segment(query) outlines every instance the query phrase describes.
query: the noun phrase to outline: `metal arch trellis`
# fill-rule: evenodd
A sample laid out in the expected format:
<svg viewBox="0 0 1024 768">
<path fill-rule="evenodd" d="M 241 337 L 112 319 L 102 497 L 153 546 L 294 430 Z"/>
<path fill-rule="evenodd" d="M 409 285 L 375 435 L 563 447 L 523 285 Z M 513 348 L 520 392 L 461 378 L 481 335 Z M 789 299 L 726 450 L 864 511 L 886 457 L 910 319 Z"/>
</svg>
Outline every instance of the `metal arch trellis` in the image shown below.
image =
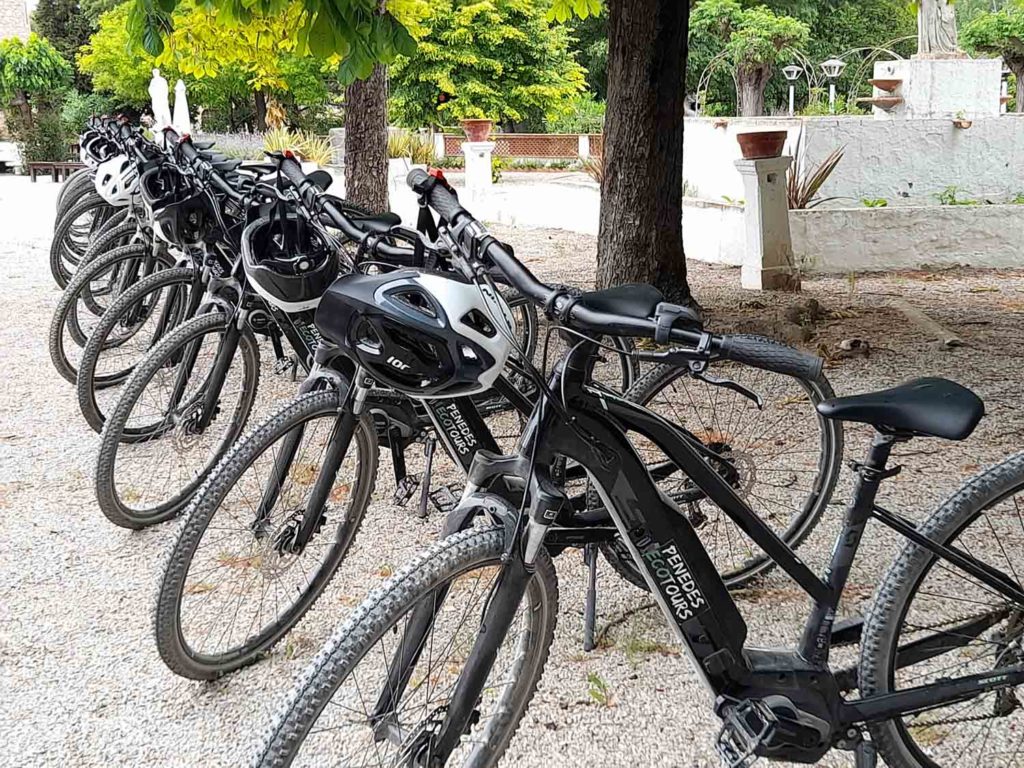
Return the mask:
<svg viewBox="0 0 1024 768">
<path fill-rule="evenodd" d="M 877 46 L 865 46 L 848 49 L 836 57 L 845 61 L 845 57 L 864 52 L 870 53 L 863 57 L 854 73 L 851 86 L 847 94 L 848 101 L 856 96 L 858 87 L 864 77 L 866 71 L 883 53 L 899 60 L 905 59 L 902 55 L 892 50 L 892 46 L 916 39 L 916 36 L 901 36 Z M 698 114 L 702 114 L 704 110 L 711 77 L 718 70 L 724 68 L 728 60 L 728 50 L 722 50 L 712 58 L 704 69 L 699 80 L 696 93 Z M 798 49 L 785 49 L 780 55 L 790 55 L 803 70 L 804 78 L 807 82 L 809 94 L 823 87 L 826 78 L 806 55 Z M 735 86 L 736 80 L 735 70 L 729 69 Z"/>
</svg>

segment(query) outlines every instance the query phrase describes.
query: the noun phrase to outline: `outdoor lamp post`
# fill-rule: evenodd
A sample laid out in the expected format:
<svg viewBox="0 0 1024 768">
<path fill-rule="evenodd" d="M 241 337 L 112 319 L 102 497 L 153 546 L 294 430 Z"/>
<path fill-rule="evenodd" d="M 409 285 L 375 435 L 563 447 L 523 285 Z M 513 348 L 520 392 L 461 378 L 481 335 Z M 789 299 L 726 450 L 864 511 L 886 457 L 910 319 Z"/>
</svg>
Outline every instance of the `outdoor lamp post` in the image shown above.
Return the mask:
<svg viewBox="0 0 1024 768">
<path fill-rule="evenodd" d="M 840 77 L 846 66 L 845 62 L 837 58 L 832 58 L 822 63 L 820 67 L 829 81 L 829 103 L 830 113 L 835 114 L 836 87 L 835 82 Z"/>
<path fill-rule="evenodd" d="M 802 67 L 794 63 L 783 68 L 782 71 L 786 79 L 789 83 L 789 116 L 794 116 L 795 112 L 795 85 L 803 71 Z"/>
</svg>

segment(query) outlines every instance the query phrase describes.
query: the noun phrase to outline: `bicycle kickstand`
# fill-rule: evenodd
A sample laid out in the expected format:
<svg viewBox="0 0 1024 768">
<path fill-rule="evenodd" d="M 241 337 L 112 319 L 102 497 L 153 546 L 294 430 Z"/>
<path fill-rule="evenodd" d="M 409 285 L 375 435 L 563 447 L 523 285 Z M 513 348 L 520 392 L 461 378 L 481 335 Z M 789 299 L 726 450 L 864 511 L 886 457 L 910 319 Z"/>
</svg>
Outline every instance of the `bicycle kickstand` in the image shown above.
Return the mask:
<svg viewBox="0 0 1024 768">
<path fill-rule="evenodd" d="M 854 749 L 855 768 L 876 768 L 878 760 L 876 750 L 871 742 L 863 738 Z"/>
<path fill-rule="evenodd" d="M 587 585 L 584 613 L 583 651 L 588 652 L 592 651 L 596 648 L 595 637 L 596 615 L 596 586 L 598 545 L 594 543 L 589 543 L 584 546 L 584 562 L 587 568 Z"/>
<path fill-rule="evenodd" d="M 429 436 L 425 439 L 424 446 L 425 462 L 418 513 L 419 518 L 424 519 L 428 517 L 428 504 L 430 497 L 432 466 L 436 442 L 434 438 Z"/>
</svg>

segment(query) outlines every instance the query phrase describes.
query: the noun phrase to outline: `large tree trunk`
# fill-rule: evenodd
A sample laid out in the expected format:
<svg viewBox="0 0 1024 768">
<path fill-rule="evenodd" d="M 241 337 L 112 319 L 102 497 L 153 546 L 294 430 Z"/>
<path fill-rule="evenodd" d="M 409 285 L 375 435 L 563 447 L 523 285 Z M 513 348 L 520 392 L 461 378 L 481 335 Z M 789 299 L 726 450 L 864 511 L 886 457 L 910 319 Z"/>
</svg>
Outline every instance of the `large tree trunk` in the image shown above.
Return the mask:
<svg viewBox="0 0 1024 768">
<path fill-rule="evenodd" d="M 685 65 L 689 6 L 677 0 L 608 0 L 608 85 L 597 269 L 597 286 L 606 287 L 629 282 L 653 283 L 673 301 L 690 302 L 682 237 L 682 174 Z"/>
<path fill-rule="evenodd" d="M 255 115 L 254 119 L 256 130 L 262 132 L 267 130 L 267 124 L 266 120 L 267 114 L 267 99 L 266 92 L 262 90 L 255 91 L 254 104 L 255 102 Z"/>
<path fill-rule="evenodd" d="M 354 82 L 346 88 L 345 111 L 345 161 L 346 199 L 376 212 L 388 210 L 387 161 L 387 111 L 388 89 L 386 69 L 383 65 L 377 65 L 370 76 L 364 80 Z"/>
<path fill-rule="evenodd" d="M 736 85 L 738 109 L 741 116 L 748 117 L 758 117 L 764 115 L 764 93 L 771 74 L 771 68 L 760 68 L 756 69 L 741 69 L 736 72 Z"/>
</svg>

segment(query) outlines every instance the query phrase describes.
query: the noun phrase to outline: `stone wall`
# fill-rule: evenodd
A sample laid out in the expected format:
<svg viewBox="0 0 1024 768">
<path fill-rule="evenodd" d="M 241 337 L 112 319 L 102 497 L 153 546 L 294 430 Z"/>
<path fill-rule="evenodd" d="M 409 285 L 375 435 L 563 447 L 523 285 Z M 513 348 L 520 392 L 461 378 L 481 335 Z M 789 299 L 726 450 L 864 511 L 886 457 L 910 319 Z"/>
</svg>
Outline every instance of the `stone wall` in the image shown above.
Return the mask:
<svg viewBox="0 0 1024 768">
<path fill-rule="evenodd" d="M 0 39 L 16 36 L 27 39 L 30 29 L 27 8 L 24 0 L 0 0 Z"/>
</svg>

